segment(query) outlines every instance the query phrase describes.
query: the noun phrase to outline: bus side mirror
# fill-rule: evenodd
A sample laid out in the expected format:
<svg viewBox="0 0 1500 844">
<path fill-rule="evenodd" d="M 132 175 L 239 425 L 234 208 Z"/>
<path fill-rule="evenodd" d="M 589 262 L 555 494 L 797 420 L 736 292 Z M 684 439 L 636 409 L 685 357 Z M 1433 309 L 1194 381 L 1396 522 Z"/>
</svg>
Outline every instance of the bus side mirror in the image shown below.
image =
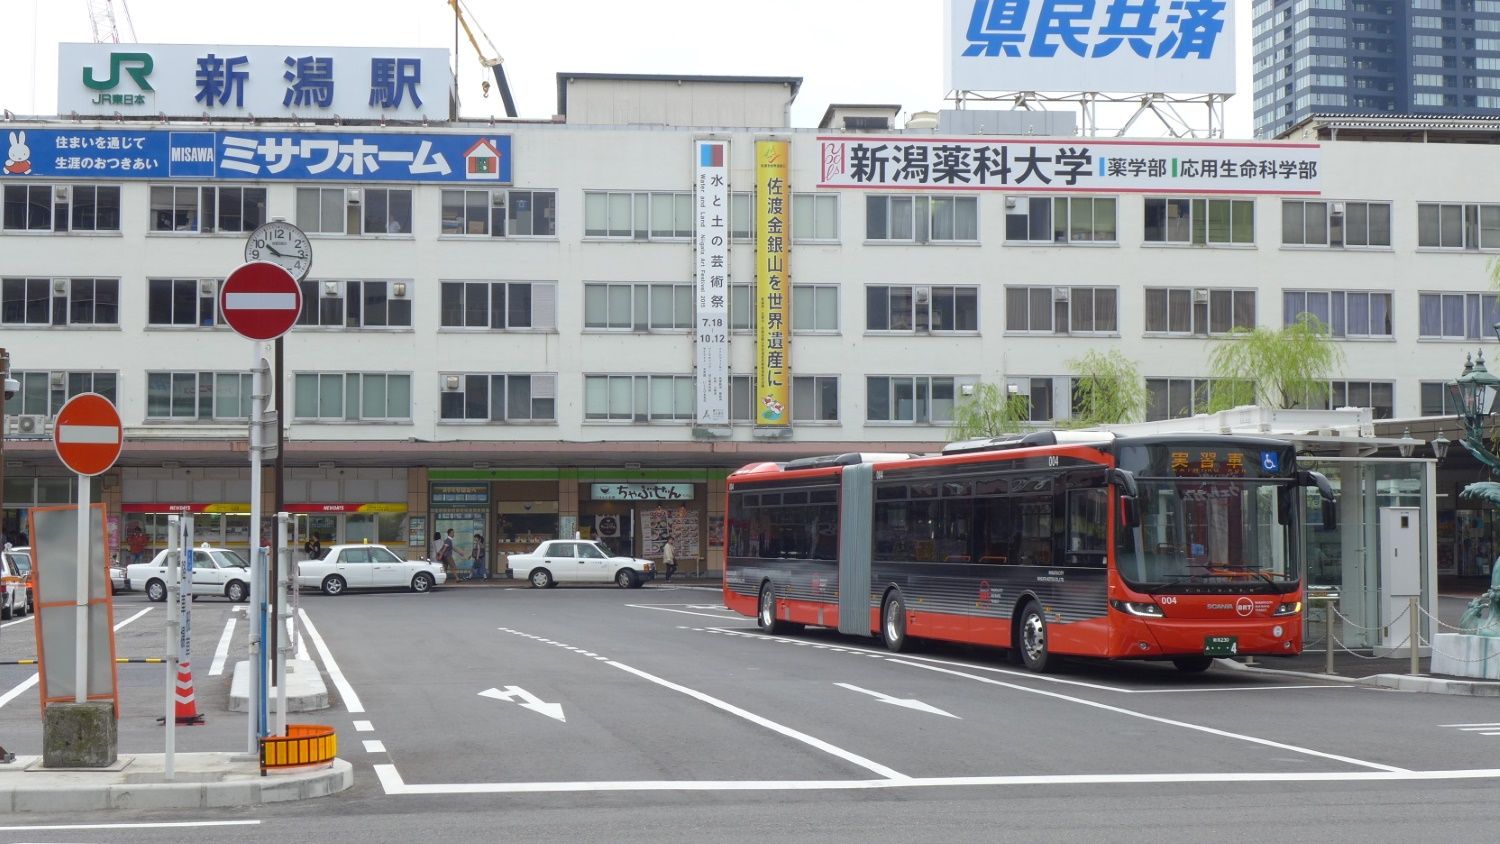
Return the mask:
<svg viewBox="0 0 1500 844">
<path fill-rule="evenodd" d="M 1119 494 L 1120 518 L 1121 525 L 1126 528 L 1134 528 L 1140 525 L 1139 505 L 1135 496 Z"/>
<path fill-rule="evenodd" d="M 1322 499 L 1321 504 L 1322 530 L 1333 530 L 1338 528 L 1338 510 L 1336 501 L 1327 499 Z"/>
</svg>

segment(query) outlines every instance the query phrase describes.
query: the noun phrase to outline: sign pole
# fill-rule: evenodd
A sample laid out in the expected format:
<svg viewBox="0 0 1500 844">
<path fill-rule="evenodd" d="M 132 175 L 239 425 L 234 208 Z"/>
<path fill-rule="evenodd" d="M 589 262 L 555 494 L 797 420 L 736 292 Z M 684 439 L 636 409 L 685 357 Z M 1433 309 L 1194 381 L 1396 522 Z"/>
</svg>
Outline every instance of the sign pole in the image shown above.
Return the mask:
<svg viewBox="0 0 1500 844">
<path fill-rule="evenodd" d="M 78 506 L 79 524 L 77 542 L 78 554 L 76 600 L 75 685 L 75 703 L 86 703 L 88 695 L 88 626 L 90 559 L 91 493 L 91 476 L 82 473 L 78 477 Z"/>
<path fill-rule="evenodd" d="M 180 541 L 181 535 L 180 516 L 170 515 L 168 521 L 167 578 L 167 618 L 165 626 L 167 640 L 165 653 L 167 658 L 165 705 L 163 721 L 165 730 L 164 751 L 164 776 L 167 781 L 173 781 L 175 773 L 175 706 L 176 682 L 181 655 L 179 651 L 181 615 Z"/>
<path fill-rule="evenodd" d="M 261 675 L 261 631 L 262 627 L 261 608 L 264 602 L 264 589 L 260 551 L 262 478 L 261 443 L 262 403 L 264 396 L 264 378 L 261 366 L 261 342 L 252 342 L 252 397 L 249 439 L 251 517 L 250 528 L 251 586 L 250 607 L 248 622 L 251 700 L 247 710 L 249 753 L 257 754 L 259 745 L 263 682 Z"/>
<path fill-rule="evenodd" d="M 281 634 L 279 646 L 274 649 L 275 661 L 275 674 L 277 685 L 277 704 L 275 714 L 274 734 L 278 736 L 286 736 L 287 688 L 288 683 L 285 668 L 285 664 L 289 642 L 285 636 Z M 273 611 L 271 629 L 273 637 L 285 632 L 277 629 L 281 616 L 275 610 L 285 605 L 287 592 L 285 581 L 272 577 L 271 582 L 271 590 L 273 597 Z M 278 553 L 286 553 L 290 544 L 288 534 L 289 514 L 285 512 L 276 512 L 277 539 L 276 548 Z"/>
</svg>

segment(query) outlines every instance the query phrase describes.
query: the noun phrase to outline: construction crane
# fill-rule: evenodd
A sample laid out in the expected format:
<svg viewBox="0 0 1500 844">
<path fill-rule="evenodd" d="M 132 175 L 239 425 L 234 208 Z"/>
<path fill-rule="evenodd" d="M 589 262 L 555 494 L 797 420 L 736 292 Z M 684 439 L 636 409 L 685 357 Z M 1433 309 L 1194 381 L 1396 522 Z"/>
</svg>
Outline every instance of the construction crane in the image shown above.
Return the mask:
<svg viewBox="0 0 1500 844">
<path fill-rule="evenodd" d="M 120 43 L 121 39 L 115 16 L 115 0 L 84 0 L 91 22 L 94 43 Z M 118 0 L 118 4 L 123 15 L 129 36 L 128 44 L 137 41 L 130 14 L 125 0 Z"/>
<path fill-rule="evenodd" d="M 446 0 L 453 10 L 457 24 L 461 27 L 478 55 L 481 64 L 493 72 L 503 103 L 507 117 L 518 117 L 503 66 L 503 61 L 493 43 L 476 21 L 474 25 L 489 46 L 489 54 L 482 49 L 466 16 L 467 5 L 460 0 Z M 485 79 L 481 86 L 484 96 L 488 96 L 491 84 Z"/>
</svg>

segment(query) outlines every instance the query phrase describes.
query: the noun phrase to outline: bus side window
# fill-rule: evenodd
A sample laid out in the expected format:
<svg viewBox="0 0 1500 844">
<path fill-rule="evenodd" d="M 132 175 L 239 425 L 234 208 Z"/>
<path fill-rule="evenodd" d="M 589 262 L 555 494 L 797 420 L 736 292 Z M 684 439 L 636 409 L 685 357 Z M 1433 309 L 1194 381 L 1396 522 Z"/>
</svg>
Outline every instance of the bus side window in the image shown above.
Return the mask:
<svg viewBox="0 0 1500 844">
<path fill-rule="evenodd" d="M 1103 566 L 1107 560 L 1108 490 L 1101 487 L 1069 490 L 1067 494 L 1067 557 L 1070 565 Z"/>
</svg>

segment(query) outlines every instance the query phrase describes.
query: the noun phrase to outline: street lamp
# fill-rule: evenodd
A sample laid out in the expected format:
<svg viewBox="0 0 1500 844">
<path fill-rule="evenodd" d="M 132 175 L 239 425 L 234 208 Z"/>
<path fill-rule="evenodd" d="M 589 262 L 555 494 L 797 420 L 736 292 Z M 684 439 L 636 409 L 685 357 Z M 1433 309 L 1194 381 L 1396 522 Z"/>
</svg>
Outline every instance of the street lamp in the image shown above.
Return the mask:
<svg viewBox="0 0 1500 844">
<path fill-rule="evenodd" d="M 1439 463 L 1445 458 L 1451 443 L 1440 431 L 1437 436 L 1429 442 L 1436 459 Z"/>
<path fill-rule="evenodd" d="M 1409 426 L 1405 428 L 1397 446 L 1398 451 L 1403 458 L 1410 458 L 1415 450 L 1416 440 L 1412 437 Z"/>
</svg>

